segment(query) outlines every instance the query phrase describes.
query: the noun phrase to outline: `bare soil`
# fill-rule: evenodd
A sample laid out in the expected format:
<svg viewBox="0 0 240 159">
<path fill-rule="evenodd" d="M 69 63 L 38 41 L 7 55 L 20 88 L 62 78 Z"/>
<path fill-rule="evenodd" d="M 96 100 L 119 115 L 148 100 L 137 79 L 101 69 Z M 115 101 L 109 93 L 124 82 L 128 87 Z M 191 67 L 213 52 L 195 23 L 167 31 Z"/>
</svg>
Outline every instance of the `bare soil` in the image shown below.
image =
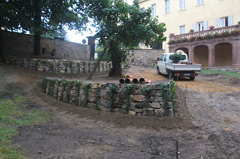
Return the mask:
<svg viewBox="0 0 240 159">
<path fill-rule="evenodd" d="M 223 75 L 218 74 L 208 75 L 200 75 L 195 81 L 181 80 L 177 82 L 179 88 L 178 93 L 179 113 L 178 117 L 159 118 L 155 117 L 144 117 L 125 115 L 116 113 L 104 112 L 73 106 L 56 100 L 42 93 L 41 84 L 43 77 L 47 76 L 85 80 L 87 75 L 76 75 L 68 76 L 61 74 L 48 74 L 11 66 L 0 64 L 0 91 L 8 91 L 9 94 L 18 93 L 24 95 L 27 99 L 27 105 L 32 109 L 40 109 L 54 114 L 54 119 L 53 121 L 21 128 L 20 133 L 14 140 L 15 144 L 19 145 L 21 150 L 30 158 L 37 159 L 118 159 L 126 158 L 129 159 L 149 159 L 153 158 L 172 159 L 176 158 L 176 139 L 179 143 L 179 158 L 184 159 L 195 159 L 199 158 L 214 159 L 239 159 L 240 153 L 240 87 L 239 78 L 229 78 Z M 126 74 L 131 74 L 137 77 L 143 77 L 154 80 L 152 82 L 169 81 L 166 77 L 158 75 L 156 69 L 132 66 L 130 70 L 123 72 Z M 117 83 L 119 78 L 112 78 L 108 77 L 104 74 L 95 75 L 92 81 L 108 83 L 113 82 Z"/>
</svg>

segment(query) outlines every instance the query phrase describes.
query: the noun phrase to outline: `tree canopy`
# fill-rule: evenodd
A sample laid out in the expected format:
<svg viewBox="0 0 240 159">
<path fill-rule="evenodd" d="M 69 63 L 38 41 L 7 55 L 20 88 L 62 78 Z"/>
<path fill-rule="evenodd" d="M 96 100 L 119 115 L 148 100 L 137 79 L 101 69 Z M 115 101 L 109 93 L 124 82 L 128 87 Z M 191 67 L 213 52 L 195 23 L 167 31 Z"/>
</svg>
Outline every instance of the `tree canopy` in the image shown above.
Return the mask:
<svg viewBox="0 0 240 159">
<path fill-rule="evenodd" d="M 110 73 L 110 76 L 116 76 L 121 75 L 122 71 L 121 66 L 121 62 L 126 59 L 126 49 L 132 49 L 140 44 L 152 47 L 156 43 L 162 42 L 167 39 L 164 36 L 164 32 L 166 31 L 165 24 L 159 23 L 157 19 L 151 17 L 151 9 L 141 9 L 138 4 L 137 0 L 135 0 L 133 5 L 129 5 L 122 0 L 86 0 L 87 7 L 89 15 L 94 21 L 94 26 L 98 29 L 95 37 L 100 39 L 100 44 L 107 45 L 106 41 L 110 41 L 109 50 L 111 57 L 113 67 Z"/>
<path fill-rule="evenodd" d="M 87 22 L 88 18 L 84 11 L 84 5 L 83 1 L 71 0 L 8 0 L 0 2 L 0 12 L 1 16 L 0 23 L 1 27 L 3 27 L 8 30 L 17 30 L 28 31 L 34 34 L 34 49 L 33 53 L 36 55 L 40 54 L 40 36 L 43 34 L 55 34 L 60 32 L 64 32 L 63 26 L 67 26 L 69 30 L 70 29 L 77 29 L 79 30 L 85 28 L 83 27 Z"/>
</svg>

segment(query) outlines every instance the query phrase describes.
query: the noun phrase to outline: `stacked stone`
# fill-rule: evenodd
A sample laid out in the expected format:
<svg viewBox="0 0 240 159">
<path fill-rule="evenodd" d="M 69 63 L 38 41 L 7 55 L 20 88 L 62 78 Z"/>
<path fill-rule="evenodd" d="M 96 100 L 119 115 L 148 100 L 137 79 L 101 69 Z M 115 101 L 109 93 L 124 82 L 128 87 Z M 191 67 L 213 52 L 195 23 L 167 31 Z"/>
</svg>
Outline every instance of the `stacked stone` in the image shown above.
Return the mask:
<svg viewBox="0 0 240 159">
<path fill-rule="evenodd" d="M 22 67 L 38 71 L 45 72 L 64 73 L 74 74 L 83 73 L 90 73 L 93 69 L 95 65 L 95 62 L 89 61 L 68 60 L 48 59 L 43 59 L 25 58 L 8 58 L 7 60 L 6 58 L 6 63 L 9 64 L 16 66 Z M 112 67 L 111 63 L 104 62 L 100 62 L 100 64 L 96 72 L 108 72 L 111 68 Z"/>
<path fill-rule="evenodd" d="M 162 84 L 142 85 L 131 85 L 131 89 L 129 95 L 130 103 L 127 102 L 126 88 L 126 84 L 107 84 L 89 83 L 78 81 L 70 81 L 61 79 L 45 78 L 43 84 L 44 92 L 49 95 L 61 101 L 72 104 L 72 105 L 81 106 L 104 111 L 111 111 L 130 114 L 131 115 L 164 116 L 166 112 L 170 117 L 173 113 L 170 100 L 165 101 L 162 95 Z M 142 91 L 144 87 L 149 87 L 151 92 L 148 97 Z M 164 102 L 167 102 L 169 106 L 166 108 L 164 108 Z M 169 97 L 171 93 L 169 90 L 169 96 Z"/>
</svg>

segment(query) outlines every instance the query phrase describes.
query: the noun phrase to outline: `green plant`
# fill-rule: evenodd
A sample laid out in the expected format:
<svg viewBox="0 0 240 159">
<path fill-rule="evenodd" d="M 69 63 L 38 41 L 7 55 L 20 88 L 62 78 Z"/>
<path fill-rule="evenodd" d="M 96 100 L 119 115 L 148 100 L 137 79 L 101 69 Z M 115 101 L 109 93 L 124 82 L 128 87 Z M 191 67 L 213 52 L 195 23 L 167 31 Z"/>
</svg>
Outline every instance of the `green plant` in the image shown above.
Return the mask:
<svg viewBox="0 0 240 159">
<path fill-rule="evenodd" d="M 91 83 L 87 83 L 83 86 L 84 92 L 84 106 L 87 107 L 88 105 L 89 89 L 91 88 L 92 84 Z"/>
<path fill-rule="evenodd" d="M 208 34 L 203 37 L 206 39 L 211 39 L 213 36 L 209 34 Z"/>
<path fill-rule="evenodd" d="M 144 95 L 144 103 L 143 104 L 145 109 L 148 108 L 149 108 L 149 103 L 151 92 L 152 91 L 150 87 L 148 86 L 144 86 L 141 90 Z"/>
<path fill-rule="evenodd" d="M 46 92 L 48 79 L 45 77 L 43 80 L 43 84 L 42 87 L 45 94 Z"/>
<path fill-rule="evenodd" d="M 67 73 L 69 65 L 69 63 L 66 63 L 64 64 L 65 68 L 65 73 Z"/>
<path fill-rule="evenodd" d="M 60 101 L 63 101 L 64 97 L 64 93 L 66 88 L 67 81 L 66 80 L 62 80 L 61 84 L 62 86 L 62 90 L 60 98 Z"/>
<path fill-rule="evenodd" d="M 110 111 L 113 112 L 114 108 L 114 95 L 116 92 L 116 86 L 113 84 L 109 84 L 108 87 L 109 85 L 109 89 L 108 94 L 110 98 Z"/>
<path fill-rule="evenodd" d="M 132 84 L 127 84 L 124 86 L 125 90 L 126 100 L 127 98 L 126 103 L 125 113 L 128 114 L 130 106 L 131 106 L 131 98 L 130 93 L 131 95 L 132 87 L 133 87 Z"/>
<path fill-rule="evenodd" d="M 73 62 L 71 60 L 70 65 L 70 69 L 72 75 L 73 72 Z"/>
<path fill-rule="evenodd" d="M 80 73 L 80 63 L 78 61 L 77 65 L 78 73 Z"/>
<path fill-rule="evenodd" d="M 83 62 L 83 73 L 86 73 L 86 62 Z"/>
<path fill-rule="evenodd" d="M 55 79 L 50 79 L 48 80 L 49 82 L 47 95 L 49 95 L 53 96 L 54 89 L 54 85 Z"/>
<path fill-rule="evenodd" d="M 71 97 L 71 90 L 73 86 L 73 82 L 71 81 L 67 81 L 66 84 L 66 97 L 67 103 L 70 103 Z"/>
<path fill-rule="evenodd" d="M 216 33 L 212 35 L 214 36 L 212 37 L 217 38 L 222 36 L 218 33 Z"/>
<path fill-rule="evenodd" d="M 182 56 L 182 54 L 180 53 L 174 53 L 174 54 L 170 56 L 170 59 L 174 62 L 172 63 L 177 63 L 181 60 Z"/>
<path fill-rule="evenodd" d="M 97 84 L 96 91 L 96 105 L 95 109 L 98 110 L 100 110 L 99 106 L 100 104 L 100 99 L 101 95 L 100 97 L 101 86 L 98 82 Z"/>
<path fill-rule="evenodd" d="M 168 115 L 169 103 L 169 85 L 167 84 L 162 84 L 161 87 L 162 92 L 163 106 L 164 112 L 164 116 L 168 116 L 169 114 Z"/>
<path fill-rule="evenodd" d="M 60 72 L 60 61 L 58 61 L 57 66 L 57 72 Z"/>
<path fill-rule="evenodd" d="M 24 59 L 22 59 L 21 62 L 21 66 L 19 67 L 24 67 Z"/>
<path fill-rule="evenodd" d="M 56 100 L 58 97 L 58 93 L 60 85 L 62 81 L 63 80 L 58 79 L 57 78 L 55 82 L 57 82 L 56 95 Z"/>
<path fill-rule="evenodd" d="M 79 104 L 79 93 L 81 85 L 81 82 L 77 80 L 75 82 L 75 100 L 74 101 L 76 106 L 80 105 Z"/>
<path fill-rule="evenodd" d="M 173 109 L 173 113 L 175 117 L 176 116 L 176 112 L 178 107 L 176 100 L 177 96 L 176 98 L 176 91 L 177 87 L 176 82 L 175 83 L 173 79 L 171 79 L 169 85 L 170 83 L 170 100 L 172 104 Z"/>
</svg>

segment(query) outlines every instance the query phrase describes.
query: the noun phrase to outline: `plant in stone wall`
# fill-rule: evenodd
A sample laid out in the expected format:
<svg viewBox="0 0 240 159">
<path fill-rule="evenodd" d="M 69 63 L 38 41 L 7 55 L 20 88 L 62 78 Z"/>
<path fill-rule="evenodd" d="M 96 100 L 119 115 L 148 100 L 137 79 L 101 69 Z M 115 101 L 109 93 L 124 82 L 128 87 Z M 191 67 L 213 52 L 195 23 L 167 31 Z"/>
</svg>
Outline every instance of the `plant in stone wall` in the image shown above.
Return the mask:
<svg viewBox="0 0 240 159">
<path fill-rule="evenodd" d="M 54 80 L 50 79 L 49 82 L 47 95 L 51 95 L 52 97 L 53 93 L 54 86 L 55 78 Z"/>
<path fill-rule="evenodd" d="M 149 101 L 151 93 L 151 88 L 147 86 L 146 86 L 141 89 L 141 90 L 144 96 L 144 101 L 143 105 L 145 109 L 149 107 Z"/>
<path fill-rule="evenodd" d="M 57 82 L 56 95 L 56 100 L 58 97 L 58 93 L 60 85 L 62 81 L 63 80 L 57 79 L 56 82 Z"/>
<path fill-rule="evenodd" d="M 79 93 L 81 85 L 81 82 L 77 80 L 75 82 L 75 97 L 74 102 L 77 107 L 79 104 Z"/>
<path fill-rule="evenodd" d="M 173 79 L 171 79 L 170 82 L 170 100 L 172 104 L 173 109 L 173 113 L 175 117 L 176 116 L 176 112 L 178 107 L 176 100 L 177 96 L 176 98 L 176 91 L 177 87 L 176 82 L 175 83 Z"/>
<path fill-rule="evenodd" d="M 98 110 L 100 110 L 99 106 L 100 104 L 100 96 L 101 98 L 100 94 L 101 86 L 98 82 L 97 84 L 96 91 L 96 105 L 95 109 Z"/>
<path fill-rule="evenodd" d="M 130 106 L 131 106 L 131 96 L 130 96 L 132 88 L 133 87 L 132 84 L 127 84 L 124 86 L 125 90 L 126 100 L 126 104 L 125 113 L 128 114 Z"/>
<path fill-rule="evenodd" d="M 67 81 L 66 84 L 66 95 L 67 103 L 70 103 L 71 95 L 71 90 L 73 86 L 73 82 L 71 81 Z"/>
<path fill-rule="evenodd" d="M 46 76 L 43 80 L 43 86 L 42 84 L 43 88 L 44 93 L 46 93 L 47 85 L 48 78 L 47 80 Z"/>
<path fill-rule="evenodd" d="M 83 86 L 84 92 L 84 106 L 87 107 L 88 105 L 89 89 L 91 88 L 92 84 L 91 83 L 87 83 Z"/>
<path fill-rule="evenodd" d="M 170 115 L 168 114 L 169 104 L 169 88 L 168 84 L 162 84 L 161 86 L 162 92 L 163 106 L 164 111 L 164 115 L 166 116 Z"/>
<path fill-rule="evenodd" d="M 71 60 L 70 65 L 70 69 L 72 75 L 73 72 L 73 62 Z"/>
<path fill-rule="evenodd" d="M 58 61 L 57 66 L 57 72 L 60 72 L 60 61 Z"/>
<path fill-rule="evenodd" d="M 116 92 L 116 86 L 113 84 L 109 84 L 109 89 L 108 94 L 110 98 L 110 111 L 113 112 L 114 108 L 114 95 Z"/>
<path fill-rule="evenodd" d="M 63 80 L 62 83 L 62 90 L 60 98 L 60 101 L 63 101 L 64 97 L 64 92 L 66 88 L 67 81 L 65 80 Z"/>
<path fill-rule="evenodd" d="M 64 64 L 65 68 L 65 73 L 67 73 L 69 65 L 69 63 L 66 63 Z"/>
<path fill-rule="evenodd" d="M 19 67 L 24 67 L 24 59 L 22 59 L 21 62 L 21 66 Z"/>
<path fill-rule="evenodd" d="M 78 61 L 77 66 L 78 73 L 80 73 L 80 63 Z"/>
<path fill-rule="evenodd" d="M 86 73 L 86 62 L 83 62 L 83 73 Z"/>
</svg>

